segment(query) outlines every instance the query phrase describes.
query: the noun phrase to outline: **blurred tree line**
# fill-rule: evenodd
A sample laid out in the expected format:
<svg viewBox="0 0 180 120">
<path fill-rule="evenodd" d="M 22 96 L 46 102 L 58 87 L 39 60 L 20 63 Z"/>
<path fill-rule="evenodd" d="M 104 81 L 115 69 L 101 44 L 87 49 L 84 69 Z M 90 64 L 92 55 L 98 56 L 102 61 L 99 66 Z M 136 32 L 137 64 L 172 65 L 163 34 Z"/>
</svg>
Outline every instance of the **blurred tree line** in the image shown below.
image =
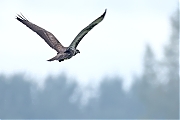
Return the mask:
<svg viewBox="0 0 180 120">
<path fill-rule="evenodd" d="M 143 65 L 143 73 L 140 75 L 133 76 L 134 82 L 129 92 L 125 92 L 122 88 L 122 78 L 118 77 L 110 78 L 104 78 L 100 84 L 97 93 L 96 91 L 97 97 L 90 97 L 88 104 L 82 107 L 79 101 L 82 96 L 81 94 L 77 95 L 77 100 L 73 100 L 73 96 L 76 92 L 78 88 L 78 84 L 67 79 L 66 75 L 62 74 L 58 76 L 54 77 L 50 76 L 46 79 L 45 86 L 43 90 L 39 90 L 35 84 L 28 81 L 24 78 L 23 74 L 17 74 L 8 78 L 6 75 L 0 75 L 0 118 L 47 118 L 102 118 L 135 118 L 164 119 L 178 119 L 179 117 L 179 14 L 177 11 L 171 19 L 172 32 L 170 38 L 168 42 L 164 47 L 164 55 L 161 60 L 157 60 L 154 52 L 150 45 L 146 44 L 146 49 L 144 54 Z"/>
</svg>

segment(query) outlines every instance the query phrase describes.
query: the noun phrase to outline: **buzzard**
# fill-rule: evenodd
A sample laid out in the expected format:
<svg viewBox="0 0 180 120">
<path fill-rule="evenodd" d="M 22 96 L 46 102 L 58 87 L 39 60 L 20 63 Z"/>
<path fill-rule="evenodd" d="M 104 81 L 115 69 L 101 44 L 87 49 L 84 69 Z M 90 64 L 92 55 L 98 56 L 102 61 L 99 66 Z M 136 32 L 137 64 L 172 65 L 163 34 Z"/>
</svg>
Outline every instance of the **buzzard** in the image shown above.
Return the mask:
<svg viewBox="0 0 180 120">
<path fill-rule="evenodd" d="M 58 60 L 59 62 L 63 61 L 67 59 L 69 59 L 74 56 L 78 53 L 80 53 L 81 52 L 77 49 L 76 48 L 79 43 L 86 34 L 94 27 L 104 19 L 106 13 L 106 9 L 105 8 L 105 12 L 99 17 L 82 30 L 80 32 L 74 39 L 69 46 L 70 47 L 64 47 L 57 39 L 52 33 L 36 25 L 29 21 L 21 14 L 22 15 L 17 15 L 16 18 L 17 20 L 25 25 L 33 31 L 37 33 L 42 39 L 44 39 L 47 44 L 52 48 L 57 51 L 57 55 L 54 57 L 46 61 L 51 61 Z"/>
</svg>

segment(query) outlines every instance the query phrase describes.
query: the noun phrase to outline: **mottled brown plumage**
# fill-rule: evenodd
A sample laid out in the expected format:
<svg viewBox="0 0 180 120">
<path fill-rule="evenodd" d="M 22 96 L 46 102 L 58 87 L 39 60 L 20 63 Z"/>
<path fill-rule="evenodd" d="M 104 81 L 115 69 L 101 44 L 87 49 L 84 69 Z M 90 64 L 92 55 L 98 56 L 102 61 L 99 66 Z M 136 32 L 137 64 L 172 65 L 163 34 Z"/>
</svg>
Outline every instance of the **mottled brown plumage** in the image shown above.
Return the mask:
<svg viewBox="0 0 180 120">
<path fill-rule="evenodd" d="M 22 15 L 17 15 L 16 19 L 25 25 L 33 31 L 37 33 L 42 39 L 44 39 L 47 44 L 52 48 L 57 51 L 57 55 L 54 57 L 48 60 L 48 61 L 52 61 L 57 60 L 60 62 L 66 59 L 69 59 L 74 56 L 78 53 L 80 53 L 81 52 L 77 49 L 75 48 L 77 47 L 79 43 L 86 34 L 95 26 L 103 20 L 106 13 L 106 9 L 105 11 L 100 17 L 95 20 L 90 24 L 82 30 L 81 31 L 75 38 L 69 46 L 70 47 L 64 47 L 57 39 L 53 34 L 46 30 L 36 25 L 29 21 L 21 14 Z"/>
</svg>

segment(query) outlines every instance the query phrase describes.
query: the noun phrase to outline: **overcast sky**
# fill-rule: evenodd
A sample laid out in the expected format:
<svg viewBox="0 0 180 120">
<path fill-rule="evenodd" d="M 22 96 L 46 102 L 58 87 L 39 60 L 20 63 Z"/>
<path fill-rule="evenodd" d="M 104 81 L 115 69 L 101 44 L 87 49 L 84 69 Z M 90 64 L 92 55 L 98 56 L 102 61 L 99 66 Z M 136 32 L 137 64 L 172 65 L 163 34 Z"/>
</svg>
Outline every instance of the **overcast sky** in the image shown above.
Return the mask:
<svg viewBox="0 0 180 120">
<path fill-rule="evenodd" d="M 31 1 L 23 0 L 1 0 L 0 9 L 0 29 L 1 33 L 0 48 L 1 63 L 0 64 L 0 73 L 13 74 L 13 73 L 22 72 L 26 74 L 26 76 L 34 78 L 40 82 L 42 82 L 45 77 L 49 75 L 56 75 L 62 72 L 64 72 L 71 78 L 77 79 L 81 84 L 93 83 L 97 83 L 102 77 L 118 75 L 122 77 L 126 80 L 127 86 L 133 73 L 140 73 L 142 68 L 142 56 L 144 52 L 145 44 L 148 43 L 152 46 L 157 55 L 161 56 L 162 45 L 166 43 L 171 32 L 169 19 L 171 15 L 177 8 L 178 4 L 178 0 L 29 0 Z M 46 60 L 56 55 L 56 51 L 52 49 L 35 33 L 15 19 L 16 14 L 21 12 L 28 20 L 53 33 L 64 46 L 68 46 L 77 34 L 85 27 L 103 13 L 107 7 L 107 13 L 104 20 L 89 32 L 83 39 L 78 46 L 81 53 L 70 59 L 63 62 L 48 62 Z"/>
</svg>

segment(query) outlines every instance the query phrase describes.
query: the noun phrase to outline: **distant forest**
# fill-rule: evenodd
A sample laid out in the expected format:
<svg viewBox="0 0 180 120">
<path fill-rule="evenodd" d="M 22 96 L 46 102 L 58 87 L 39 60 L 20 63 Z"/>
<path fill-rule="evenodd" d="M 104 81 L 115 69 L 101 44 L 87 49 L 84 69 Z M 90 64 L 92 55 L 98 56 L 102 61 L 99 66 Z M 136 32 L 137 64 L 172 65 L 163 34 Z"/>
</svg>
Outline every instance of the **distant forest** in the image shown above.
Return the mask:
<svg viewBox="0 0 180 120">
<path fill-rule="evenodd" d="M 95 92 L 95 96 L 90 98 L 86 105 L 82 105 L 81 98 L 82 98 L 82 94 L 77 83 L 72 80 L 68 79 L 66 75 L 62 73 L 55 77 L 49 76 L 46 80 L 44 89 L 38 89 L 37 85 L 31 82 L 25 78 L 23 74 L 16 74 L 12 76 L 8 76 L 4 74 L 0 74 L 0 119 L 11 118 L 17 119 L 40 118 L 42 119 L 57 118 L 97 118 L 105 119 L 112 118 L 131 119 L 135 118 L 138 119 L 142 118 L 147 119 L 179 119 L 179 13 L 175 12 L 170 19 L 171 27 L 172 32 L 168 42 L 163 48 L 163 56 L 160 60 L 156 58 L 156 55 L 151 46 L 148 43 L 145 47 L 143 63 L 143 71 L 141 75 L 133 75 L 132 78 L 134 82 L 131 88 L 128 92 L 122 89 L 122 82 L 123 78 L 120 76 L 109 78 L 104 78 Z"/>
</svg>

